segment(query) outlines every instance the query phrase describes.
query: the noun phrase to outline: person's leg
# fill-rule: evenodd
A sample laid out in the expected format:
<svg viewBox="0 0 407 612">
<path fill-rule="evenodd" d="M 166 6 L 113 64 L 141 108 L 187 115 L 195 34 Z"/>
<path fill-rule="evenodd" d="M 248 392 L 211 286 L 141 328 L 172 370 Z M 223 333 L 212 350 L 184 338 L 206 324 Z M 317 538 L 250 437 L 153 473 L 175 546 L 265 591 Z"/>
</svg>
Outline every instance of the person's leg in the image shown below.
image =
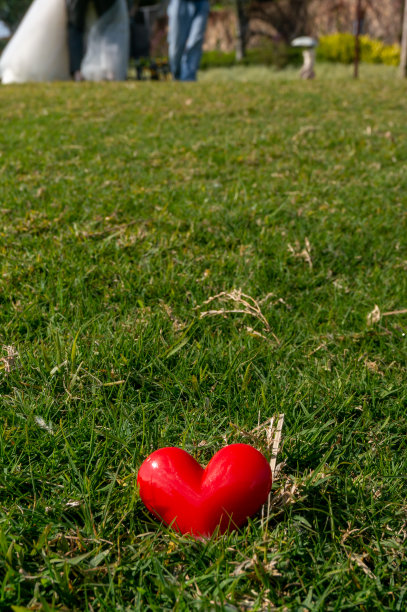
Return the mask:
<svg viewBox="0 0 407 612">
<path fill-rule="evenodd" d="M 189 32 L 190 27 L 193 17 L 190 5 L 194 3 L 185 0 L 170 0 L 167 12 L 169 21 L 168 26 L 168 48 L 170 69 L 174 79 L 178 81 L 181 77 L 181 60 L 185 47 Z"/>
<path fill-rule="evenodd" d="M 209 12 L 209 2 L 206 0 L 196 0 L 192 3 L 195 5 L 194 17 L 190 29 L 186 45 L 181 62 L 181 81 L 195 81 L 202 54 L 202 49 Z"/>
<path fill-rule="evenodd" d="M 70 72 L 72 76 L 80 73 L 80 68 L 83 57 L 84 49 L 83 37 L 84 35 L 86 11 L 88 3 L 88 0 L 66 0 L 68 29 L 68 43 L 70 66 Z"/>
</svg>

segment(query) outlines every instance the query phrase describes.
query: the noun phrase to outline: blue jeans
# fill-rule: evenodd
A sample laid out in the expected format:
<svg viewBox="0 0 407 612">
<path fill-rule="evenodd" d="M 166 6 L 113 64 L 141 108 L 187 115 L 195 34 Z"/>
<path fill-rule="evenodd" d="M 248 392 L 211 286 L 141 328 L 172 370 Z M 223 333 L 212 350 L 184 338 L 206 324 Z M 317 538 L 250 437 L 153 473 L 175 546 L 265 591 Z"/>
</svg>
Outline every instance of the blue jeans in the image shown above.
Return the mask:
<svg viewBox="0 0 407 612">
<path fill-rule="evenodd" d="M 170 0 L 168 11 L 169 26 L 168 33 L 169 57 L 170 68 L 174 79 L 184 81 L 195 81 L 202 53 L 202 48 L 209 11 L 209 0 Z"/>
</svg>

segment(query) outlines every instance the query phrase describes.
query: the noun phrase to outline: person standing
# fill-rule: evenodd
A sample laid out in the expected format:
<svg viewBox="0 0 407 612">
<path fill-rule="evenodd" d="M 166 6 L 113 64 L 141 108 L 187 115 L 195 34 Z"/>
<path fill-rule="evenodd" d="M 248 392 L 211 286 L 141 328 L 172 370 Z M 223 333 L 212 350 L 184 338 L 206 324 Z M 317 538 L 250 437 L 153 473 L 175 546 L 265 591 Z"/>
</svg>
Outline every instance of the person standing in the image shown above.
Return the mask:
<svg viewBox="0 0 407 612">
<path fill-rule="evenodd" d="M 68 45 L 69 55 L 70 73 L 73 79 L 79 81 L 84 80 L 81 70 L 81 65 L 85 50 L 84 45 L 84 39 L 86 24 L 86 14 L 90 0 L 66 0 L 68 28 Z M 102 15 L 112 8 L 116 0 L 93 0 L 98 17 Z"/>
<path fill-rule="evenodd" d="M 182 81 L 195 81 L 201 58 L 204 38 L 209 12 L 209 0 L 170 0 L 168 7 L 168 48 L 170 69 L 174 79 Z"/>
</svg>

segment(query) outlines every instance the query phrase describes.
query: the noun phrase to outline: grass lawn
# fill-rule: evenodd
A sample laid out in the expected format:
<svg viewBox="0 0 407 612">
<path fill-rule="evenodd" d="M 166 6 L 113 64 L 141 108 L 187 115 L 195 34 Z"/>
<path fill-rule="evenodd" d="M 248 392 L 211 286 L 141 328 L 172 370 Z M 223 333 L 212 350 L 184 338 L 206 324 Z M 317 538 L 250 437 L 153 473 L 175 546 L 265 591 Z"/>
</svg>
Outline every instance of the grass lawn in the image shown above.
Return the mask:
<svg viewBox="0 0 407 612">
<path fill-rule="evenodd" d="M 293 71 L 276 74 L 267 69 L 208 71 L 197 84 L 138 82 L 115 84 L 50 84 L 1 87 L 0 273 L 0 609 L 69 610 L 405 610 L 407 605 L 407 416 L 406 358 L 407 354 L 406 212 L 407 106 L 406 85 L 389 69 L 362 66 L 360 81 L 351 80 L 351 68 L 317 67 L 318 79 L 302 83 Z M 159 446 L 182 446 L 204 465 L 225 443 L 250 442 L 269 455 L 264 434 L 249 433 L 260 423 L 283 412 L 285 416 L 279 475 L 273 485 L 273 507 L 267 523 L 256 516 L 237 533 L 200 543 L 161 527 L 145 510 L 136 490 L 136 473 L 143 460 Z M 231 299 L 240 288 L 258 311 L 224 313 L 248 309 Z"/>
</svg>

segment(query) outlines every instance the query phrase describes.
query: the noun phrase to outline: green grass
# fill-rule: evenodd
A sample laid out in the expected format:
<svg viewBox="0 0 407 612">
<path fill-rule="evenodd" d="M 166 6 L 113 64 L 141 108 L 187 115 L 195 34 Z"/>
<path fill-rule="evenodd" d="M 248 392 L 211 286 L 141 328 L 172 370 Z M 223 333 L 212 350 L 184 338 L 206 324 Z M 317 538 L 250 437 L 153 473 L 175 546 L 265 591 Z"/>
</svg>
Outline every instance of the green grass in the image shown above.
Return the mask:
<svg viewBox="0 0 407 612">
<path fill-rule="evenodd" d="M 324 71 L 317 66 L 317 80 L 303 83 L 290 72 L 257 71 L 207 72 L 199 83 L 50 84 L 1 87 L 2 142 L 0 164 L 0 346 L 12 346 L 19 356 L 11 360 L 2 348 L 0 467 L 0 608 L 48 610 L 284 610 L 402 610 L 406 608 L 407 468 L 406 314 L 388 314 L 369 327 L 366 318 L 377 304 L 383 314 L 407 308 L 406 266 L 407 106 L 404 83 L 383 67 L 362 67 L 360 81 L 350 79 L 349 69 Z M 226 441 L 252 441 L 267 453 L 263 439 L 244 436 L 259 422 L 279 413 L 285 413 L 284 438 L 280 450 L 281 476 L 273 485 L 277 501 L 265 526 L 256 515 L 243 530 L 209 542 L 196 542 L 166 530 L 146 513 L 135 487 L 138 466 L 152 450 L 167 445 L 182 446 L 204 464 Z M 257 301 L 266 320 L 241 313 L 199 317 L 203 310 L 229 309 L 232 302 L 206 299 L 239 288 Z"/>
</svg>

